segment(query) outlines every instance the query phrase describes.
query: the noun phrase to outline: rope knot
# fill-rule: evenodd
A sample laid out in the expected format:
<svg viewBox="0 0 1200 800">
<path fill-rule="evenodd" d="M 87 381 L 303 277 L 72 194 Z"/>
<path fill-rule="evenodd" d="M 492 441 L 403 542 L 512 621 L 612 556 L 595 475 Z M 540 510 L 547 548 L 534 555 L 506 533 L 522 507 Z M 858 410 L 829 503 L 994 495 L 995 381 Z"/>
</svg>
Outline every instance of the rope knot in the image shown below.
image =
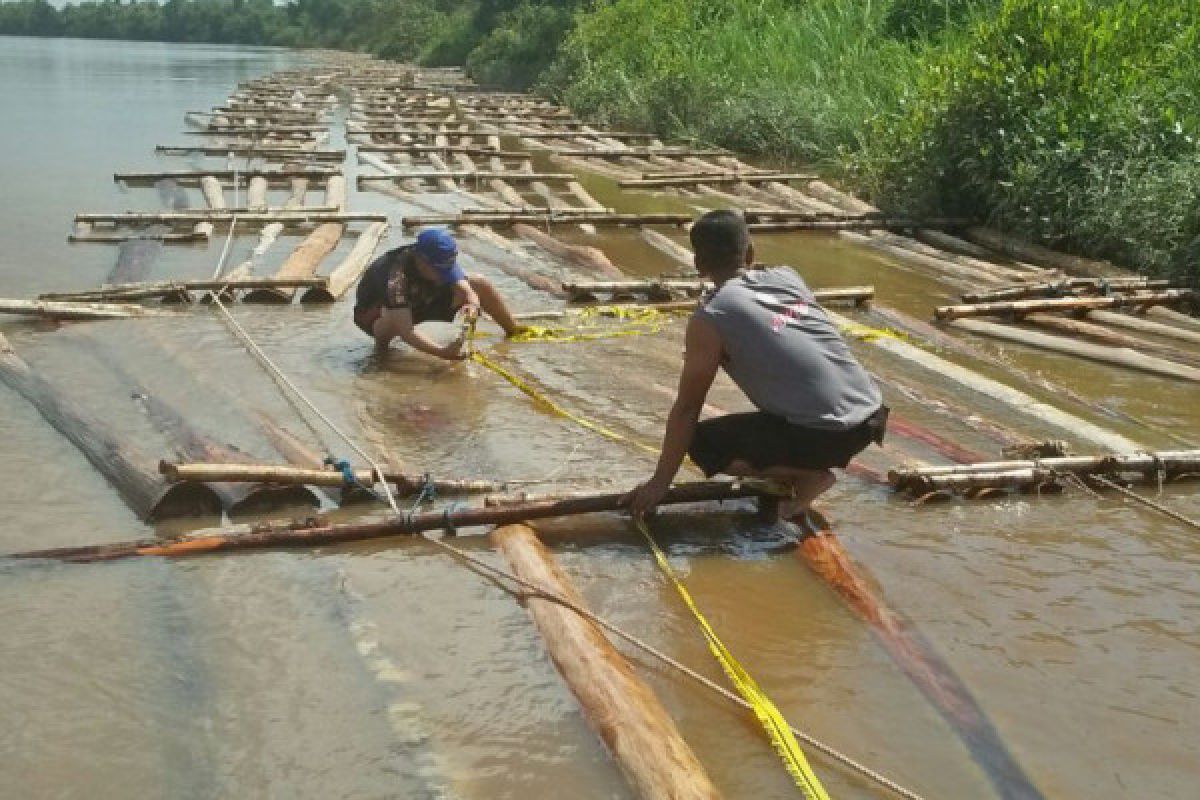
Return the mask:
<svg viewBox="0 0 1200 800">
<path fill-rule="evenodd" d="M 331 455 L 324 458 L 324 464 L 333 468 L 341 473 L 345 487 L 359 487 L 360 485 L 354 470 L 349 461 L 345 459 L 336 459 Z"/>
</svg>

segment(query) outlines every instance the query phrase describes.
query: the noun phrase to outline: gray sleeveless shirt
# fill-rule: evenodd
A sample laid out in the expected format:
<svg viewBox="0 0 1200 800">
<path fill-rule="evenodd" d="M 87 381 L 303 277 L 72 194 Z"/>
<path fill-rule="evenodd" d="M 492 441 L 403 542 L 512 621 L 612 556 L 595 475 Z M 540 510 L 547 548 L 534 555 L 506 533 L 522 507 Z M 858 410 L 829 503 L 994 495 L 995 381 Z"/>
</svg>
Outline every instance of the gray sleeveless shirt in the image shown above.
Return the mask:
<svg viewBox="0 0 1200 800">
<path fill-rule="evenodd" d="M 834 325 L 802 279 L 791 268 L 775 267 L 748 271 L 719 287 L 694 313 L 712 322 L 718 330 L 724 347 L 723 369 L 759 409 L 784 418 L 795 425 L 822 430 L 848 430 L 862 423 L 879 408 L 883 400 L 879 389 L 854 356 Z"/>
</svg>

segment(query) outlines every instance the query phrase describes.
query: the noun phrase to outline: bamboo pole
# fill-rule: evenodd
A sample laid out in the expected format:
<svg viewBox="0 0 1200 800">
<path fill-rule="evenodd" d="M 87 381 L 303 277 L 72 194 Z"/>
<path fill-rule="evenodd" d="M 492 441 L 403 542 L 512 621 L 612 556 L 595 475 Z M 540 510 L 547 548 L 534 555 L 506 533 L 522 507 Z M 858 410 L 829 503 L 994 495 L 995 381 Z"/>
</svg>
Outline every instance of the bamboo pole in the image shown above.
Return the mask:
<svg viewBox="0 0 1200 800">
<path fill-rule="evenodd" d="M 290 279 L 260 278 L 246 278 L 234 280 L 226 278 L 208 280 L 178 281 L 108 285 L 98 289 L 72 293 L 48 293 L 40 295 L 39 299 L 49 301 L 114 301 L 121 302 L 165 296 L 186 292 L 228 288 L 233 290 L 257 288 L 295 287 L 320 288 L 326 284 L 327 279 L 320 277 Z"/>
<path fill-rule="evenodd" d="M 346 150 L 302 150 L 298 148 L 286 147 L 215 146 L 211 145 L 160 145 L 155 148 L 156 152 L 168 155 L 181 155 L 194 154 L 208 156 L 224 156 L 257 157 L 270 160 L 343 162 L 346 155 Z"/>
<path fill-rule="evenodd" d="M 558 672 L 577 699 L 586 719 L 604 742 L 637 796 L 651 800 L 698 800 L 721 796 L 657 697 L 595 624 L 559 603 L 538 596 L 535 591 L 523 586 L 524 604 L 542 636 L 546 649 Z M 489 537 L 514 574 L 549 595 L 562 598 L 582 609 L 585 602 L 531 528 L 521 523 L 496 529 Z"/>
<path fill-rule="evenodd" d="M 308 207 L 297 209 L 283 209 L 255 212 L 242 208 L 236 208 L 158 212 L 81 213 L 76 215 L 76 221 L 120 225 L 147 225 L 159 223 L 164 224 L 189 225 L 199 222 L 227 222 L 235 215 L 240 222 L 249 224 L 278 222 L 287 226 L 295 226 L 309 224 L 387 221 L 387 213 L 365 212 L 333 212 L 324 207 Z"/>
<path fill-rule="evenodd" d="M 532 520 L 620 510 L 625 493 L 618 492 L 566 499 L 537 502 L 500 509 L 472 508 L 415 513 L 374 522 L 342 524 L 314 521 L 292 526 L 269 525 L 208 530 L 166 542 L 156 539 L 130 541 L 110 544 L 59 548 L 10 554 L 11 559 L 55 559 L 68 561 L 89 562 L 147 556 L 180 557 L 226 551 L 270 549 L 284 547 L 315 547 L 422 533 L 426 531 L 512 524 Z M 704 481 L 676 484 L 668 492 L 659 506 L 762 497 L 770 494 L 770 487 L 753 482 Z"/>
<path fill-rule="evenodd" d="M 1110 347 L 1077 341 L 1070 338 L 1028 331 L 1009 325 L 993 323 L 974 319 L 959 319 L 948 323 L 954 327 L 974 333 L 1095 361 L 1124 367 L 1165 377 L 1196 382 L 1200 382 L 1200 369 L 1153 356 L 1125 347 Z"/>
<path fill-rule="evenodd" d="M 984 303 L 1054 297 L 1105 294 L 1113 292 L 1133 292 L 1170 289 L 1169 281 L 1143 278 L 1115 278 L 1107 280 L 1091 278 L 1069 278 L 1065 280 L 1030 283 L 1022 283 L 979 292 L 966 293 L 961 297 L 965 303 Z"/>
<path fill-rule="evenodd" d="M 376 222 L 367 227 L 358 237 L 352 249 L 341 263 L 331 271 L 325 286 L 317 286 L 308 290 L 301 298 L 302 303 L 325 302 L 334 302 L 341 298 L 349 288 L 355 285 L 371 261 L 379 243 L 389 230 L 386 222 Z"/>
<path fill-rule="evenodd" d="M 661 213 L 636 214 L 604 213 L 582 210 L 571 212 L 497 212 L 484 209 L 467 210 L 454 214 L 440 214 L 404 217 L 401 223 L 406 227 L 418 227 L 430 225 L 482 224 L 507 225 L 522 223 L 534 225 L 590 223 L 600 225 L 629 226 L 646 225 L 689 225 L 693 219 L 692 215 Z M 92 221 L 87 218 L 81 218 L 85 221 Z"/>
<path fill-rule="evenodd" d="M 310 469 L 288 466 L 247 463 L 213 462 L 176 463 L 161 461 L 158 470 L 172 482 L 229 483 L 269 483 L 283 485 L 308 485 L 328 487 L 344 487 L 346 480 L 342 472 L 324 468 Z M 447 479 L 428 479 L 427 476 L 388 471 L 382 475 L 384 481 L 393 485 L 401 494 L 414 494 L 428 484 L 437 492 L 450 494 L 472 494 L 498 491 L 504 488 L 504 483 L 487 480 Z M 378 477 L 373 470 L 360 468 L 353 471 L 354 482 L 366 486 L 373 486 Z"/>
<path fill-rule="evenodd" d="M 940 320 L 951 320 L 979 316 L 1019 316 L 1039 312 L 1064 311 L 1085 311 L 1097 309 L 1130 308 L 1147 308 L 1155 305 L 1191 302 L 1197 298 L 1196 292 L 1189 289 L 1171 289 L 1162 291 L 1138 292 L 1113 296 L 1050 298 L 944 306 L 935 309 L 935 317 Z"/>
<path fill-rule="evenodd" d="M 0 380 L 20 395 L 36 409 L 44 420 L 75 446 L 80 452 L 105 478 L 138 517 L 145 520 L 217 514 L 221 512 L 221 501 L 210 488 L 201 486 L 170 487 L 155 470 L 153 459 L 124 437 L 111 433 L 104 420 L 91 415 L 74 399 L 58 390 L 30 368 L 17 354 L 4 336 L 0 333 Z"/>
<path fill-rule="evenodd" d="M 1023 472 L 1031 474 L 1035 471 L 1051 474 L 1097 475 L 1136 474 L 1146 477 L 1153 477 L 1161 472 L 1165 477 L 1200 472 L 1200 450 L 1144 452 L 1081 456 L 1070 456 L 983 462 L 896 469 L 889 472 L 888 479 L 894 488 L 923 492 L 943 487 L 934 484 L 937 479 L 979 475 L 1007 475 Z"/>
<path fill-rule="evenodd" d="M 172 316 L 173 312 L 160 311 L 124 304 L 40 301 L 0 298 L 0 314 L 35 316 L 51 319 L 68 320 L 98 320 Z"/>
</svg>

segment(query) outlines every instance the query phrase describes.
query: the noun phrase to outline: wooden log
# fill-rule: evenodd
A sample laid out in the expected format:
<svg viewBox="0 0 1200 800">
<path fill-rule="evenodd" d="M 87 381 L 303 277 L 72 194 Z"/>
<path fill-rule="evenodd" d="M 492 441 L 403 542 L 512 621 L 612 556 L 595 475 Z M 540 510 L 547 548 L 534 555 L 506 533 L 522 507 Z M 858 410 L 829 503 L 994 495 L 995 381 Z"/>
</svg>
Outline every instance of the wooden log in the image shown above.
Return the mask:
<svg viewBox="0 0 1200 800">
<path fill-rule="evenodd" d="M 68 320 L 94 320 L 140 318 L 151 316 L 171 316 L 173 312 L 158 311 L 136 306 L 121 304 L 39 301 L 0 298 L 0 314 L 35 316 L 49 319 Z"/>
<path fill-rule="evenodd" d="M 529 225 L 519 223 L 514 225 L 514 231 L 522 238 L 533 243 L 554 256 L 594 274 L 606 275 L 623 279 L 624 273 L 611 262 L 601 249 L 585 245 L 574 245 L 563 242 Z"/>
<path fill-rule="evenodd" d="M 416 534 L 426 531 L 512 524 L 532 520 L 620 510 L 625 491 L 532 503 L 500 509 L 476 508 L 425 512 L 373 522 L 340 524 L 319 521 L 292 526 L 268 525 L 204 531 L 164 543 L 156 539 L 131 541 L 104 545 L 89 545 L 9 554 L 14 559 L 53 559 L 88 562 L 143 556 L 182 557 L 224 551 L 269 549 L 283 547 L 313 547 Z M 772 487 L 758 482 L 704 481 L 673 485 L 658 506 L 664 506 L 772 496 Z"/>
<path fill-rule="evenodd" d="M 1061 253 L 1039 245 L 1023 241 L 1011 235 L 980 226 L 972 226 L 965 229 L 964 235 L 970 241 L 1016 259 L 1022 261 L 1062 270 L 1070 275 L 1098 278 L 1120 276 L 1123 271 L 1109 263 Z"/>
<path fill-rule="evenodd" d="M 116 263 L 106 279 L 109 282 L 128 282 L 144 280 L 149 275 L 154 263 L 162 253 L 163 243 L 159 238 L 167 232 L 165 228 L 157 227 L 147 232 L 155 236 L 155 239 L 141 239 L 120 243 Z"/>
<path fill-rule="evenodd" d="M 1140 332 L 1197 344 L 1200 344 L 1200 331 L 1192 331 L 1171 325 L 1152 321 L 1139 316 L 1099 310 L 1093 310 L 1086 313 L 1086 318 L 1114 326 L 1126 328 Z"/>
<path fill-rule="evenodd" d="M 948 323 L 954 327 L 974 333 L 1099 362 L 1120 366 L 1165 377 L 1196 382 L 1200 382 L 1200 369 L 1153 356 L 1128 348 L 1097 345 L 1068 338 L 1029 331 L 1009 325 L 987 322 L 975 319 L 958 319 Z"/>
<path fill-rule="evenodd" d="M 570 173 L 531 173 L 509 170 L 500 171 L 486 170 L 448 170 L 426 170 L 403 172 L 394 171 L 394 174 L 378 175 L 359 175 L 357 179 L 360 184 L 373 181 L 428 180 L 452 180 L 456 181 L 471 180 L 481 181 L 499 179 L 515 183 L 530 183 L 538 181 L 550 181 L 565 182 L 573 180 L 574 175 Z M 607 211 L 601 207 L 600 211 Z"/>
<path fill-rule="evenodd" d="M 227 207 L 222 186 L 216 177 L 207 175 L 200 178 L 199 182 L 202 192 L 207 204 L 210 209 L 224 209 Z"/>
<path fill-rule="evenodd" d="M 1188 289 L 1171 289 L 1159 291 L 1130 293 L 1113 296 L 1052 298 L 944 306 L 935 309 L 935 317 L 940 320 L 951 320 L 979 316 L 1019 316 L 1039 312 L 1070 311 L 1086 311 L 1096 309 L 1127 308 L 1145 308 L 1162 304 L 1180 304 L 1194 301 L 1198 296 L 1195 291 Z"/>
<path fill-rule="evenodd" d="M 267 207 L 268 180 L 261 175 L 254 175 L 250 180 L 247 191 L 247 200 L 246 204 L 248 208 L 254 211 L 265 211 Z"/>
<path fill-rule="evenodd" d="M 1160 322 L 1176 325 L 1194 330 L 1200 330 L 1200 317 L 1185 313 L 1161 306 L 1154 306 L 1146 309 L 1141 313 L 1157 318 Z M 1193 300 L 1193 305 L 1197 304 Z"/>
<path fill-rule="evenodd" d="M 305 303 L 324 302 L 334 302 L 341 298 L 351 287 L 355 285 L 366 268 L 371 262 L 378 244 L 387 233 L 388 225 L 384 222 L 376 222 L 367 227 L 358 237 L 352 249 L 338 266 L 332 270 L 324 286 L 315 286 L 302 295 L 301 302 Z"/>
<path fill-rule="evenodd" d="M 417 154 L 430 152 L 441 153 L 458 153 L 462 154 L 488 157 L 493 156 L 508 159 L 525 158 L 527 154 L 520 151 L 501 151 L 494 147 L 468 144 L 449 144 L 445 145 L 419 144 L 402 144 L 398 145 L 376 144 L 362 144 L 357 147 L 357 153 L 404 153 Z"/>
<path fill-rule="evenodd" d="M 324 204 L 335 209 L 339 212 L 344 212 L 346 205 L 347 189 L 344 175 L 338 173 L 327 178 L 325 188 Z"/>
<path fill-rule="evenodd" d="M 597 626 L 561 604 L 530 593 L 524 603 L 544 641 L 551 660 L 580 705 L 584 715 L 605 744 L 637 795 L 650 800 L 716 798 L 720 796 L 659 700 Z M 494 530 L 489 537 L 515 575 L 546 593 L 563 599 L 580 608 L 586 608 L 584 601 L 530 527 L 516 523 Z M 522 586 L 522 592 L 534 591 Z"/>
<path fill-rule="evenodd" d="M 197 223 L 191 232 L 156 232 L 152 230 L 142 231 L 135 233 L 73 233 L 68 236 L 68 242 L 77 243 L 123 244 L 133 242 L 151 241 L 166 244 L 203 242 L 211 237 L 211 223 Z"/>
<path fill-rule="evenodd" d="M 104 476 L 134 513 L 141 519 L 152 520 L 174 517 L 220 514 L 221 501 L 210 488 L 199 486 L 170 487 L 154 469 L 154 460 L 125 437 L 112 434 L 103 419 L 93 416 L 68 395 L 59 391 L 35 372 L 19 357 L 5 338 L 0 334 L 0 380 L 36 408 L 43 419 L 75 446 L 86 459 Z"/>
<path fill-rule="evenodd" d="M 529 205 L 521 195 L 510 185 L 506 181 L 499 179 L 492 179 L 489 183 L 490 188 L 498 194 L 503 201 L 516 209 L 525 209 Z"/>
<path fill-rule="evenodd" d="M 307 278 L 316 274 L 321 262 L 337 245 L 345 228 L 344 224 L 334 223 L 325 223 L 318 226 L 293 252 L 280 267 L 275 276 L 278 279 Z M 243 296 L 243 302 L 256 303 L 290 303 L 295 295 L 295 289 L 277 288 L 251 290 Z"/>
<path fill-rule="evenodd" d="M 1164 358 L 1179 363 L 1200 366 L 1200 356 L 1186 352 L 1172 346 L 1115 331 L 1103 325 L 1078 319 L 1049 314 L 1029 314 L 1021 318 L 1021 323 L 1060 332 L 1080 336 L 1110 347 L 1125 348 L 1137 350 Z"/>
<path fill-rule="evenodd" d="M 616 148 L 607 147 L 593 148 L 569 147 L 555 147 L 550 150 L 555 155 L 595 158 L 611 158 L 661 156 L 673 157 L 696 156 L 700 157 L 726 155 L 728 151 L 716 149 L 696 149 L 680 147 L 638 147 Z M 632 138 L 653 138 L 653 134 L 640 134 L 636 135 L 621 133 L 605 132 L 605 136 L 619 139 Z M 556 134 L 534 134 L 522 133 L 521 138 L 579 138 Z"/>
<path fill-rule="evenodd" d="M 898 358 L 929 370 L 942 378 L 971 390 L 995 402 L 1001 403 L 1018 413 L 1056 429 L 1068 438 L 1082 440 L 1108 451 L 1133 451 L 1142 449 L 1136 442 L 1041 401 L 1025 393 L 928 352 L 895 337 L 883 336 L 864 337 L 865 342 Z M 857 327 L 855 322 L 826 308 L 826 313 L 840 329 L 853 332 Z"/>
<path fill-rule="evenodd" d="M 888 607 L 871 587 L 878 584 L 858 565 L 854 563 L 833 532 L 826 527 L 822 531 L 806 524 L 806 534 L 797 550 L 798 557 L 830 586 L 867 624 L 893 660 L 956 731 L 1000 797 L 1016 800 L 1041 800 L 1043 796 L 1022 769 L 969 689 L 913 626 Z"/>
</svg>

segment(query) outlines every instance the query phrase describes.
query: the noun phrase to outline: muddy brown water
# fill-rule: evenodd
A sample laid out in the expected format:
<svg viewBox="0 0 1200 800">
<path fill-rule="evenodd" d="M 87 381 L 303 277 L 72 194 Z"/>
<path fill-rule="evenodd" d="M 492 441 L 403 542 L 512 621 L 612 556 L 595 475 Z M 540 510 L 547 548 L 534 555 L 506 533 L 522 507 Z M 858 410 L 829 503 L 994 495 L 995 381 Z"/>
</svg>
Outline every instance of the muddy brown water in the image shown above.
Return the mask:
<svg viewBox="0 0 1200 800">
<path fill-rule="evenodd" d="M 627 797 L 628 789 L 555 673 L 524 611 L 507 595 L 426 545 L 391 540 L 326 550 L 90 565 L 0 565 L 0 785 L 10 797 Z M 1200 775 L 1200 629 L 1200 538 L 1121 499 L 1068 494 L 913 507 L 876 484 L 846 476 L 824 502 L 847 548 L 972 690 L 1015 756 L 1049 798 L 1193 798 Z M 98 284 L 114 264 L 115 248 L 64 244 L 73 211 L 159 207 L 156 191 L 114 187 L 113 170 L 185 162 L 154 157 L 153 146 L 182 140 L 182 111 L 215 105 L 242 79 L 299 62 L 282 50 L 0 38 L 8 214 L 0 215 L 0 294 L 19 297 Z M 995 796 L 957 737 L 842 602 L 788 550 L 788 533 L 731 512 L 665 517 L 658 528 L 678 569 L 712 622 L 793 723 L 933 799 Z M 373 449 L 419 471 L 609 487 L 629 487 L 650 469 L 647 457 L 551 417 L 479 365 L 444 365 L 396 351 L 380 358 L 350 322 L 350 302 L 323 308 L 238 308 L 238 318 L 321 408 Z M 303 438 L 311 435 L 215 316 L 199 311 L 180 321 L 113 322 L 61 328 L 4 319 L 0 328 L 29 363 L 82 398 L 112 429 L 154 451 L 165 447 L 97 348 L 207 431 L 267 459 L 273 455 L 251 415 L 263 411 Z M 76 451 L 15 394 L 0 386 L 0 482 L 4 487 L 3 551 L 110 541 L 152 534 Z M 680 353 L 681 327 L 675 322 L 662 335 L 565 345 L 487 343 L 565 404 L 648 443 L 660 436 Z M 621 517 L 546 522 L 559 558 L 594 609 L 714 678 L 720 678 L 695 627 Z M 1163 429 L 1188 437 L 1200 427 L 1200 403 L 1192 386 L 980 340 L 984 352 L 1153 425 L 1151 429 L 1077 407 L 1050 388 L 1024 389 L 1151 446 L 1169 445 Z M 643 670 L 726 797 L 791 797 L 796 793 L 753 722 L 650 663 Z M 761 260 L 795 265 L 814 286 L 873 283 L 882 303 L 922 318 L 954 291 L 936 280 L 828 236 L 779 235 L 759 238 Z M 898 411 L 968 447 L 995 453 L 996 440 L 963 421 L 961 408 L 1016 432 L 1047 434 L 1019 415 L 856 343 L 865 361 L 883 376 L 956 409 L 941 413 L 887 389 Z M 653 275 L 676 267 L 632 231 L 564 235 L 602 248 L 631 274 Z M 607 177 L 588 175 L 583 182 L 603 202 L 629 211 L 712 208 L 709 198 L 617 193 Z M 167 247 L 154 275 L 207 276 L 221 248 Z M 875 790 L 815 755 L 812 761 L 834 797 L 881 797 Z M 521 310 L 555 303 L 481 263 Z M 384 195 L 351 192 L 351 207 L 399 216 L 414 209 Z M 1162 500 L 1200 516 L 1194 485 L 1166 487 Z M 736 390 L 723 381 L 709 401 L 727 410 L 745 407 Z M 937 458 L 916 442 L 892 443 L 896 457 Z M 996 378 L 1014 380 L 1000 368 L 947 355 Z M 288 251 L 281 241 L 259 271 L 266 274 Z M 345 520 L 382 513 L 361 508 L 330 513 Z M 209 519 L 174 522 L 163 533 L 215 523 Z M 483 539 L 463 537 L 463 545 L 491 559 Z M 234 263 L 255 243 L 246 235 L 235 242 Z M 462 197 L 430 196 L 433 206 L 464 205 Z"/>
</svg>

